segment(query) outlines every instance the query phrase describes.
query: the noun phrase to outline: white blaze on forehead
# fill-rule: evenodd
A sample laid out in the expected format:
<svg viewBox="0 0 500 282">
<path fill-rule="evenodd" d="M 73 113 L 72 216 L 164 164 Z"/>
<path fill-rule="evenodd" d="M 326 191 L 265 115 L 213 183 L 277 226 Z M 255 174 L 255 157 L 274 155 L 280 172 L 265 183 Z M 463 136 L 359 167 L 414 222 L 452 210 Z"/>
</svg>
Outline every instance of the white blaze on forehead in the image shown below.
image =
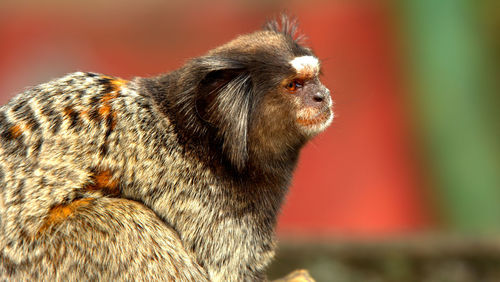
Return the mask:
<svg viewBox="0 0 500 282">
<path fill-rule="evenodd" d="M 316 57 L 312 56 L 299 56 L 301 57 L 297 57 L 290 61 L 290 63 L 293 67 L 296 70 L 297 74 L 309 76 L 313 76 L 318 74 L 319 70 L 319 65 L 320 67 L 319 61 Z"/>
</svg>

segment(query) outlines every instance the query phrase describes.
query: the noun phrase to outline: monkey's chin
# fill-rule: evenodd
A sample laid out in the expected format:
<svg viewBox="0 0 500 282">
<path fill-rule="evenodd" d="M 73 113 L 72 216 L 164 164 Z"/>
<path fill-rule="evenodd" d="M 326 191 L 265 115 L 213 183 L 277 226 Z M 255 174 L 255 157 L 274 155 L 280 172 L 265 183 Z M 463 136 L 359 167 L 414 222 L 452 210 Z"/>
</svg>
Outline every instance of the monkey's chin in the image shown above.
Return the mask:
<svg viewBox="0 0 500 282">
<path fill-rule="evenodd" d="M 311 118 L 307 118 L 301 117 L 297 118 L 297 123 L 300 129 L 304 132 L 306 136 L 312 137 L 325 130 L 331 123 L 333 121 L 334 115 L 333 111 L 329 107 L 328 109 L 319 113 Z"/>
</svg>

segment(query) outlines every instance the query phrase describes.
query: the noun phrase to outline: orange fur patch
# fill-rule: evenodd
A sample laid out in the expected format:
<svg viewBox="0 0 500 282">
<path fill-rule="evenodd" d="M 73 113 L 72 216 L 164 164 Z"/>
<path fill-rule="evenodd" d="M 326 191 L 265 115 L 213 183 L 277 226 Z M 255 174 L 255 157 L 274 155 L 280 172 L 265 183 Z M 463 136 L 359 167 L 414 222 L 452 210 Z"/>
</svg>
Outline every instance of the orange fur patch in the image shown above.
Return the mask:
<svg viewBox="0 0 500 282">
<path fill-rule="evenodd" d="M 104 118 L 105 118 L 109 115 L 111 111 L 111 107 L 108 103 L 104 104 L 100 107 L 98 112 L 99 112 L 100 115 Z"/>
<path fill-rule="evenodd" d="M 89 185 L 88 185 L 84 188 L 89 191 L 104 191 L 106 194 L 117 195 L 120 193 L 118 185 L 118 181 L 114 179 L 112 174 L 109 170 L 105 170 L 98 173 L 93 176 L 93 184 Z"/>
<path fill-rule="evenodd" d="M 111 125 L 111 129 L 113 129 L 116 123 L 115 121 L 116 115 L 116 113 L 112 111 L 111 101 L 119 96 L 119 92 L 124 85 L 128 83 L 129 82 L 125 80 L 112 78 L 107 76 L 103 76 L 103 78 L 109 79 L 113 89 L 110 93 L 106 93 L 101 99 L 102 104 L 98 111 L 99 115 L 104 119 L 109 118 L 110 114 L 113 119 L 113 123 Z"/>
<path fill-rule="evenodd" d="M 23 132 L 23 130 L 22 130 L 20 125 L 15 125 L 11 127 L 10 130 L 9 130 L 12 137 L 15 138 L 19 137 Z"/>
<path fill-rule="evenodd" d="M 70 107 L 66 107 L 65 109 L 64 107 L 63 113 L 65 116 L 69 116 L 74 112 L 72 108 Z"/>
<path fill-rule="evenodd" d="M 102 78 L 104 79 L 108 79 L 113 86 L 114 91 L 119 91 L 122 87 L 124 85 L 128 83 L 128 82 L 129 81 L 118 78 L 111 77 L 109 76 L 103 75 Z"/>
<path fill-rule="evenodd" d="M 89 120 L 89 117 L 88 112 L 89 111 L 85 110 L 80 113 L 80 117 L 85 119 L 88 120 Z"/>
<path fill-rule="evenodd" d="M 128 81 L 126 80 L 121 79 L 117 78 L 118 79 L 112 79 L 111 82 L 114 87 L 115 91 L 119 91 L 122 87 L 128 83 Z"/>
<path fill-rule="evenodd" d="M 29 124 L 23 125 L 25 124 L 17 124 L 13 126 L 9 129 L 9 131 L 10 135 L 15 139 L 22 135 L 24 132 L 30 129 L 31 125 Z"/>
<path fill-rule="evenodd" d="M 111 129 L 115 129 L 114 128 L 116 124 L 116 119 L 117 115 L 116 112 L 112 112 L 111 114 L 113 119 L 112 118 Z"/>
<path fill-rule="evenodd" d="M 300 117 L 296 119 L 297 123 L 304 126 L 309 126 L 317 124 L 325 121 L 328 117 L 328 115 L 326 114 L 322 114 L 317 117 L 313 118 L 306 118 Z"/>
<path fill-rule="evenodd" d="M 74 215 L 74 214 L 79 208 L 87 206 L 95 199 L 92 198 L 83 198 L 74 201 L 66 205 L 57 205 L 53 207 L 49 210 L 48 216 L 45 222 L 40 229 L 38 233 L 42 233 L 52 226 L 57 224 Z"/>
</svg>

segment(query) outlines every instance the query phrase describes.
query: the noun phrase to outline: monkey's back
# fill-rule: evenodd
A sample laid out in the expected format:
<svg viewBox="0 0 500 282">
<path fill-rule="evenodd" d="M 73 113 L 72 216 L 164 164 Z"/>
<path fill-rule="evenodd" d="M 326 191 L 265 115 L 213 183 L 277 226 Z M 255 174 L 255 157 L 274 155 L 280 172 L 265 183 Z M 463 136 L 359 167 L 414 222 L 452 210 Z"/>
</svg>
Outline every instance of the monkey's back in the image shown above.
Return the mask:
<svg viewBox="0 0 500 282">
<path fill-rule="evenodd" d="M 18 235 L 24 234 L 32 235 L 38 232 L 48 210 L 56 205 L 71 201 L 80 196 L 86 183 L 92 185 L 92 169 L 109 158 L 110 137 L 112 137 L 117 118 L 116 108 L 112 104 L 114 99 L 121 95 L 119 88 L 126 82 L 94 74 L 75 73 L 30 89 L 14 98 L 6 105 L 0 108 L 0 165 L 1 177 L 2 217 L 3 234 L 12 235 L 13 228 Z"/>
<path fill-rule="evenodd" d="M 158 117 L 154 112 L 149 99 L 138 94 L 134 83 L 106 76 L 90 73 L 75 73 L 32 88 L 14 98 L 0 110 L 0 278 L 20 279 L 39 278 L 75 279 L 79 278 L 94 279 L 133 279 L 129 273 L 135 273 L 135 278 L 154 277 L 168 279 L 174 269 L 181 277 L 198 280 L 206 277 L 192 260 L 191 255 L 185 252 L 176 232 L 148 208 L 138 202 L 121 199 L 121 186 L 137 178 L 134 166 L 143 167 L 157 164 L 151 159 L 152 147 L 157 142 L 169 143 L 174 134 L 165 129 L 160 138 L 157 132 L 167 121 Z M 168 267 L 172 263 L 181 261 L 186 264 Z M 108 260 L 115 260 L 115 264 L 107 264 Z M 188 265 L 190 271 L 182 271 Z"/>
</svg>

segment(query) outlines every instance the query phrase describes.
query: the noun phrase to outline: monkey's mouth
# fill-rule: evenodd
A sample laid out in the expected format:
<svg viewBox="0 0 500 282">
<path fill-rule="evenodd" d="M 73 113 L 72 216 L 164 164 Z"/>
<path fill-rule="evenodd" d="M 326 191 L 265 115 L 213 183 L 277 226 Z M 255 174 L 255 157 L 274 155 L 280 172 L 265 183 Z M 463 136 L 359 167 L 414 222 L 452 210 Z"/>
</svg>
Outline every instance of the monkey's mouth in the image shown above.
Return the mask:
<svg viewBox="0 0 500 282">
<path fill-rule="evenodd" d="M 307 114 L 303 116 L 299 116 L 296 121 L 300 125 L 304 127 L 309 128 L 319 126 L 324 126 L 324 127 L 328 126 L 333 118 L 333 114 L 331 109 L 330 108 L 326 108 L 326 109 L 314 115 Z"/>
</svg>

